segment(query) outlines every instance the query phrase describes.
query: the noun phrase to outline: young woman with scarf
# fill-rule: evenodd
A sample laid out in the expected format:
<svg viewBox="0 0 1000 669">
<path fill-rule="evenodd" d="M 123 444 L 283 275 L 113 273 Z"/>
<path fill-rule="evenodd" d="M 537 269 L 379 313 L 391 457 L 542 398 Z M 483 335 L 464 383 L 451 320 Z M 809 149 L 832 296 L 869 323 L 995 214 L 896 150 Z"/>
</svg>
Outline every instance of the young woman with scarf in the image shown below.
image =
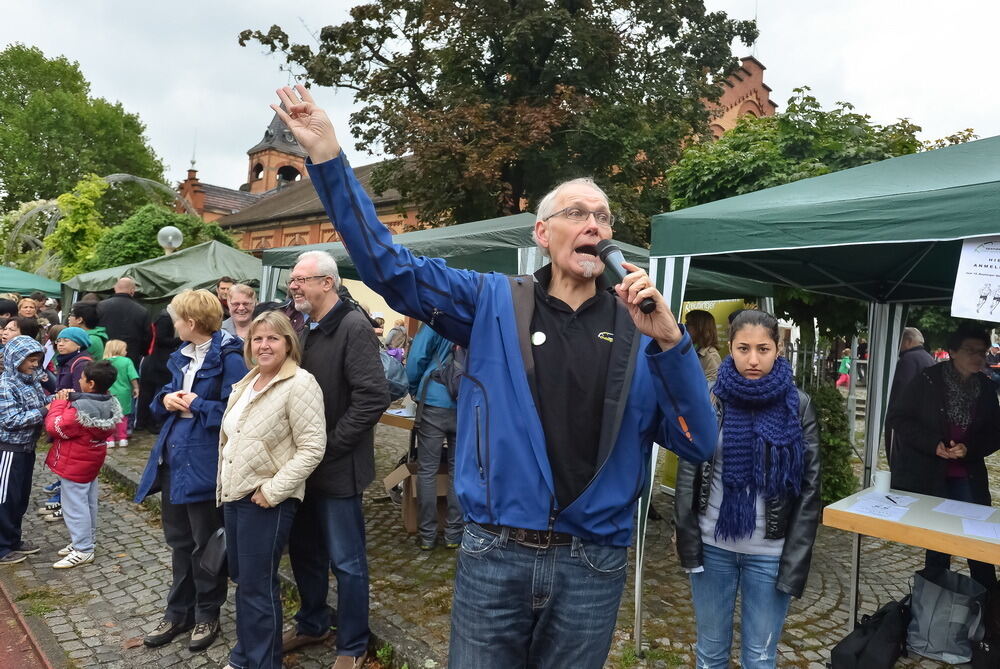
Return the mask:
<svg viewBox="0 0 1000 669">
<path fill-rule="evenodd" d="M 989 506 L 991 502 L 990 487 L 984 458 L 1000 448 L 1000 407 L 995 389 L 982 371 L 991 342 L 984 330 L 965 326 L 949 335 L 947 343 L 950 359 L 923 370 L 903 390 L 899 401 L 891 407 L 886 422 L 894 426 L 897 447 L 892 448 L 892 488 Z M 969 560 L 971 577 L 989 590 L 996 588 L 997 579 L 994 565 Z M 924 566 L 929 569 L 949 569 L 950 555 L 928 550 Z"/>
<path fill-rule="evenodd" d="M 718 449 L 712 460 L 698 465 L 681 460 L 676 487 L 675 516 L 678 555 L 690 577 L 697 627 L 696 666 L 700 669 L 725 669 L 729 667 L 737 590 L 741 595 L 741 666 L 745 669 L 768 669 L 776 667 L 776 650 L 791 597 L 800 597 L 805 587 L 821 508 L 819 441 L 816 414 L 809 397 L 795 386 L 791 364 L 778 353 L 778 322 L 772 315 L 756 310 L 744 310 L 730 324 L 730 355 L 722 361 L 712 393 L 719 419 Z"/>
</svg>

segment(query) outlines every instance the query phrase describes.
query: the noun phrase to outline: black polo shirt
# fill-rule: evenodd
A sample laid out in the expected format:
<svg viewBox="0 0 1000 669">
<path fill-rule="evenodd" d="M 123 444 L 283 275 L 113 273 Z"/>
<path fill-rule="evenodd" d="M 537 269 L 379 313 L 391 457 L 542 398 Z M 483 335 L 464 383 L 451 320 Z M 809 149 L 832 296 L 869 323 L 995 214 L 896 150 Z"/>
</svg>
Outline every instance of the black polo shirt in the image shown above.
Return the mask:
<svg viewBox="0 0 1000 669">
<path fill-rule="evenodd" d="M 546 440 L 547 452 L 552 471 L 559 508 L 564 508 L 580 495 L 596 473 L 605 391 L 605 382 L 612 347 L 616 297 L 608 291 L 608 283 L 598 276 L 596 294 L 574 311 L 562 300 L 547 294 L 552 268 L 547 266 L 535 273 L 535 308 L 531 323 L 532 348 L 540 417 Z"/>
</svg>

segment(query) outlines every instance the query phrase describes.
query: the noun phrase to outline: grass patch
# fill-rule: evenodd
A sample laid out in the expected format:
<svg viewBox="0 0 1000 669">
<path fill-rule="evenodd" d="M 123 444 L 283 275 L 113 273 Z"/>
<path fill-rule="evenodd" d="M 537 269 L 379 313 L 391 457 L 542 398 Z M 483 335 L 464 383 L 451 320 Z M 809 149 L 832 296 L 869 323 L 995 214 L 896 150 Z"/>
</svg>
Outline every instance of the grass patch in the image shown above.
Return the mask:
<svg viewBox="0 0 1000 669">
<path fill-rule="evenodd" d="M 672 651 L 664 649 L 650 649 L 643 654 L 648 661 L 664 661 L 670 667 L 679 667 L 683 666 L 683 661 L 679 655 Z"/>
<path fill-rule="evenodd" d="M 293 584 L 281 580 L 281 596 L 283 616 L 285 620 L 291 619 L 298 612 L 301 601 L 297 589 Z"/>
<path fill-rule="evenodd" d="M 376 660 L 384 666 L 391 666 L 394 652 L 392 647 L 388 644 L 384 643 L 376 650 Z"/>
<path fill-rule="evenodd" d="M 621 656 L 617 662 L 617 667 L 620 669 L 630 669 L 637 666 L 639 662 L 639 659 L 633 646 L 627 646 L 623 651 Z"/>
<path fill-rule="evenodd" d="M 53 611 L 74 606 L 84 602 L 92 596 L 88 593 L 67 594 L 48 587 L 43 587 L 27 591 L 14 598 L 18 602 L 22 602 L 22 607 L 25 615 L 34 616 L 40 616 Z"/>
</svg>

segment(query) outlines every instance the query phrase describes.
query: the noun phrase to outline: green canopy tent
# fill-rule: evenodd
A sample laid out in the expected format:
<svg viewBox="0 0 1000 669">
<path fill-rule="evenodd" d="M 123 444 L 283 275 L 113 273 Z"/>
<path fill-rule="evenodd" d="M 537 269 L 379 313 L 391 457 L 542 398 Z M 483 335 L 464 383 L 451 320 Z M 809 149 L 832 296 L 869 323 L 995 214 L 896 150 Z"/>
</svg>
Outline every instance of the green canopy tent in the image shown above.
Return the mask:
<svg viewBox="0 0 1000 669">
<path fill-rule="evenodd" d="M 26 296 L 33 292 L 38 291 L 45 293 L 49 297 L 61 297 L 62 285 L 58 282 L 45 277 L 6 266 L 0 266 L 0 293 L 9 292 Z"/>
<path fill-rule="evenodd" d="M 229 276 L 238 282 L 244 282 L 256 285 L 261 275 L 261 261 L 249 254 L 216 241 L 210 241 L 170 254 L 129 265 L 125 265 L 77 275 L 66 282 L 68 289 L 77 292 L 104 292 L 112 290 L 118 278 L 126 276 L 135 280 L 139 296 L 150 302 L 164 302 L 186 289 L 212 288 L 220 277 Z"/>
<path fill-rule="evenodd" d="M 510 274 L 530 273 L 545 263 L 544 259 L 535 246 L 533 235 L 536 216 L 530 212 L 515 215 L 445 227 L 420 230 L 396 235 L 393 240 L 419 255 L 445 258 L 450 266 L 486 272 L 493 271 Z M 341 242 L 268 249 L 263 252 L 264 276 L 262 280 L 262 299 L 272 299 L 280 270 L 292 268 L 299 254 L 313 250 L 324 250 L 334 255 L 343 278 L 358 279 L 354 266 Z M 736 279 L 722 273 L 699 270 L 691 273 L 687 283 L 688 299 L 703 300 L 730 297 L 767 297 L 773 294 L 771 285 L 765 282 Z M 618 243 L 626 259 L 644 268 L 648 267 L 648 251 L 636 246 Z"/>
<path fill-rule="evenodd" d="M 900 157 L 653 217 L 652 228 L 651 273 L 658 286 L 675 301 L 684 298 L 684 273 L 703 269 L 827 294 L 860 299 L 869 303 L 870 352 L 866 422 L 864 484 L 869 486 L 876 456 L 907 303 L 946 304 L 951 298 L 963 239 L 1000 234 L 1000 136 Z M 851 613 L 856 612 L 860 541 L 855 540 Z"/>
</svg>

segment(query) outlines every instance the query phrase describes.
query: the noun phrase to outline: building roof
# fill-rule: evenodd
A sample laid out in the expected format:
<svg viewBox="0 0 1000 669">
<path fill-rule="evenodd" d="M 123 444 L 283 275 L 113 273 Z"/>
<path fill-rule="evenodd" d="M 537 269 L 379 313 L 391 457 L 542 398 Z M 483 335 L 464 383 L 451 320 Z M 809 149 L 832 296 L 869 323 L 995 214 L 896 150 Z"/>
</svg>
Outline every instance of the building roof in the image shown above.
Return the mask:
<svg viewBox="0 0 1000 669">
<path fill-rule="evenodd" d="M 237 213 L 223 217 L 218 222 L 222 227 L 243 226 L 269 222 L 317 216 L 325 216 L 324 209 L 310 180 L 302 179 L 274 191 L 255 196 L 264 198 L 244 208 Z M 400 200 L 400 193 L 394 189 L 389 189 L 380 196 L 373 195 L 370 185 L 372 171 L 380 162 L 354 168 L 355 175 L 376 206 L 392 204 Z"/>
<path fill-rule="evenodd" d="M 297 142 L 282 120 L 275 114 L 267 128 L 261 141 L 246 152 L 250 155 L 268 149 L 274 149 L 278 151 L 295 155 L 303 158 L 308 154 Z"/>
<path fill-rule="evenodd" d="M 268 193 L 256 194 L 201 182 L 199 186 L 205 193 L 204 205 L 205 209 L 213 211 L 235 213 L 253 204 L 268 195 Z"/>
</svg>

